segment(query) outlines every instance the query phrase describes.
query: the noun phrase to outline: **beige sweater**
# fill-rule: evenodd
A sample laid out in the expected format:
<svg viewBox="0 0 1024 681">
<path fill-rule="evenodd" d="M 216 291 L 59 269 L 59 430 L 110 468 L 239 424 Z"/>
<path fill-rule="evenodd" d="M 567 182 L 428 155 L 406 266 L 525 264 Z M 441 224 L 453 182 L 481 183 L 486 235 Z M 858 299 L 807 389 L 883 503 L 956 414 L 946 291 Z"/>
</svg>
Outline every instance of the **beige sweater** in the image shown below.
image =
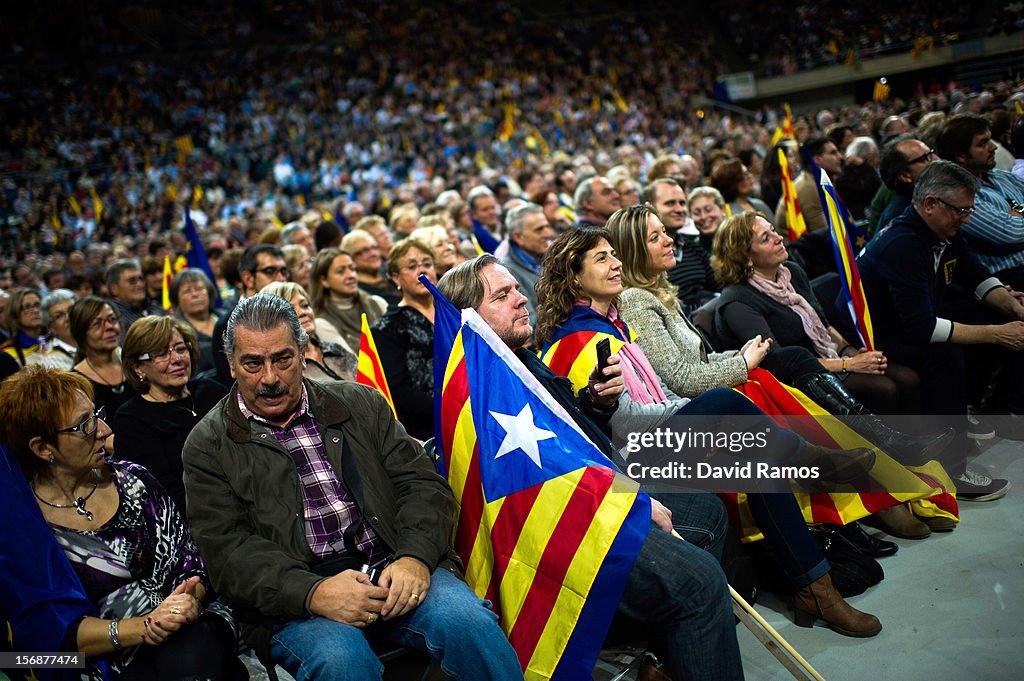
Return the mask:
<svg viewBox="0 0 1024 681">
<path fill-rule="evenodd" d="M 702 358 L 702 341 L 678 310 L 670 311 L 650 292 L 635 287 L 622 291 L 618 312 L 637 336 L 636 340 L 659 376 L 672 391 L 683 397 L 694 397 L 707 390 L 717 387 L 733 387 L 746 381 L 748 374 L 745 360 L 735 351 L 708 354 L 706 360 Z"/>
</svg>

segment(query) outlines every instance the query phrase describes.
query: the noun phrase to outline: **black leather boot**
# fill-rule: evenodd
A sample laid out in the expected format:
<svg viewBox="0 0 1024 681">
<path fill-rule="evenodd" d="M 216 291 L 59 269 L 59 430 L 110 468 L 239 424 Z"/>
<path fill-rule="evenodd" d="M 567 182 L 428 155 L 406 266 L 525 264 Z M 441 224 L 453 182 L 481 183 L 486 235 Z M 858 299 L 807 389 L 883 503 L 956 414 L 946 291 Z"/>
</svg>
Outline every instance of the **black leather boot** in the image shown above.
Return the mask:
<svg viewBox="0 0 1024 681">
<path fill-rule="evenodd" d="M 954 430 L 948 427 L 936 436 L 919 436 L 907 434 L 893 429 L 850 394 L 833 372 L 825 371 L 820 373 L 807 375 L 794 382 L 794 386 L 811 398 L 830 413 L 839 417 L 852 416 L 848 425 L 881 449 L 894 455 L 905 464 L 924 463 L 932 459 L 937 459 L 954 438 Z"/>
</svg>

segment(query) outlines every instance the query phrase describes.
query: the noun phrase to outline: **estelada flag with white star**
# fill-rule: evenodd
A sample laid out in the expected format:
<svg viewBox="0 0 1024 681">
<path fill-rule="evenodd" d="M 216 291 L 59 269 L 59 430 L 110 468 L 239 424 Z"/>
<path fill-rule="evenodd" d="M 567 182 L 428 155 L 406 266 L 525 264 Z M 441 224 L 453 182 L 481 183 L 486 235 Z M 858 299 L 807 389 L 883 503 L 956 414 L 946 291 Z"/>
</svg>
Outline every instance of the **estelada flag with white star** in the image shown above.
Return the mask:
<svg viewBox="0 0 1024 681">
<path fill-rule="evenodd" d="M 601 646 L 638 553 L 650 528 L 650 500 L 633 481 L 621 475 L 474 310 L 463 310 L 459 333 L 447 348 L 435 348 L 436 361 L 447 358 L 441 402 L 441 461 L 456 499 L 455 547 L 466 565 L 466 581 L 479 596 L 493 602 L 502 627 L 518 655 L 526 679 L 590 679 Z"/>
</svg>

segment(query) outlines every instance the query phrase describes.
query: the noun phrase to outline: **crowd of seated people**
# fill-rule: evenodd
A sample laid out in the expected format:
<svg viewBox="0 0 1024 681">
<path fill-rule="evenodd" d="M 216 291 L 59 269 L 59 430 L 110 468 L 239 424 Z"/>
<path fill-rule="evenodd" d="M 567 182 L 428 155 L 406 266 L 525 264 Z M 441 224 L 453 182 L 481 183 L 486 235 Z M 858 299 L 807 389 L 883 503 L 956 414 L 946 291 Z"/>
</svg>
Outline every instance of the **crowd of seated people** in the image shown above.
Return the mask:
<svg viewBox="0 0 1024 681">
<path fill-rule="evenodd" d="M 285 21 L 284 33 L 307 39 L 337 32 L 349 39 L 339 66 L 317 51 L 302 60 L 240 41 L 218 67 L 141 61 L 97 73 L 103 94 L 84 93 L 51 110 L 29 96 L 15 101 L 0 204 L 0 312 L 3 316 L 0 402 L 2 439 L 25 474 L 42 520 L 56 538 L 90 601 L 66 644 L 107 661 L 123 678 L 141 678 L 172 656 L 185 675 L 232 679 L 236 635 L 231 610 L 220 606 L 208 575 L 214 571 L 236 598 L 249 588 L 230 579 L 203 496 L 188 494 L 182 459 L 190 433 L 210 413 L 255 424 L 284 398 L 274 390 L 234 391 L 267 365 L 303 365 L 294 378 L 323 409 L 355 378 L 363 321 L 372 329 L 402 428 L 396 446 L 420 468 L 419 443 L 434 436 L 433 299 L 418 280 L 501 282 L 523 289 L 498 301 L 458 289 L 467 307 L 507 306 L 517 325 L 538 326 L 512 348 L 518 356 L 548 350 L 576 325 L 596 324 L 615 340 L 617 384 L 596 382 L 610 405 L 576 404 L 600 449 L 611 451 L 614 435 L 688 411 L 749 414 L 752 406 L 730 390 L 766 368 L 834 414 L 859 414 L 867 442 L 900 459 L 921 459 L 990 435 L 977 410 L 1017 413 L 1012 390 L 994 405 L 972 345 L 1003 348 L 1010 368 L 1024 343 L 1012 289 L 984 288 L 984 311 L 966 296 L 954 301 L 961 318 L 941 306 L 926 320 L 938 360 L 964 363 L 972 384 L 943 387 L 963 418 L 952 435 L 935 428 L 929 438 L 892 429 L 873 414 L 944 414 L 901 346 L 868 350 L 801 269 L 802 251 L 771 227 L 781 205 L 776 149 L 785 150 L 792 175 L 809 180 L 796 150 L 809 140 L 813 156 L 827 156 L 837 189 L 858 188 L 856 218 L 880 223 L 869 235 L 868 263 L 876 234 L 956 218 L 967 236 L 942 233 L 956 248 L 979 253 L 959 271 L 972 286 L 1015 283 L 1017 244 L 993 227 L 1001 217 L 1024 220 L 1024 184 L 994 149 L 1024 157 L 1007 83 L 972 97 L 958 90 L 796 115 L 796 138 L 771 146 L 781 112 L 766 110 L 749 120 L 691 108 L 684 93 L 703 90 L 716 67 L 709 51 L 658 53 L 667 30 L 637 21 L 593 49 L 562 51 L 519 34 L 500 36 L 509 59 L 465 59 L 478 45 L 454 12 L 443 20 L 457 40 L 421 70 L 411 59 L 428 34 L 414 27 L 436 15 L 385 2 L 377 10 L 347 9 L 316 26 Z M 843 635 L 872 636 L 880 622 L 848 605 L 828 581 L 829 564 L 807 531 L 791 496 L 763 496 L 749 502 L 804 625 L 820 617 Z M 236 356 L 235 335 L 262 334 L 260 306 L 287 320 L 300 355 Z M 912 504 L 881 509 L 866 521 L 896 536 L 918 538 L 957 527 L 956 518 L 921 516 Z M 937 153 L 984 182 L 915 197 L 914 186 Z M 177 266 L 163 308 L 160 264 L 189 254 L 182 211 L 188 209 L 210 261 L 211 272 Z M 589 354 L 580 373 L 523 359 L 574 402 L 595 386 Z M 950 469 L 961 500 L 997 500 L 1009 486 L 970 469 Z M 392 28 L 403 11 L 410 27 L 397 57 L 381 49 L 390 28 L 344 29 L 348 10 Z M 834 12 L 840 23 L 806 49 L 873 49 L 839 37 L 860 10 Z M 909 7 L 867 40 L 892 42 L 926 9 Z M 872 556 L 894 550 L 851 523 L 837 529 Z M 201 519 L 202 539 L 159 536 L 159 527 L 185 528 L 184 514 Z M 482 243 L 475 221 L 498 242 L 495 259 L 473 260 Z M 501 6 L 480 18 L 496 27 L 521 16 L 518 8 Z M 971 336 L 971 319 L 1006 325 L 1002 336 Z M 840 470 L 869 468 L 875 455 L 853 449 Z M 786 442 L 797 459 L 826 456 L 795 436 Z M 748 12 L 734 34 L 739 46 L 753 28 L 767 35 Z M 308 558 L 300 538 L 288 537 L 289 561 Z M 430 569 L 446 564 L 441 545 L 429 547 Z M 214 489 L 206 463 L 193 458 L 197 477 Z M 422 584 L 422 573 L 394 571 L 394 580 Z M 702 546 L 713 557 L 704 576 L 718 580 L 716 549 Z M 106 571 L 86 560 L 94 550 L 109 558 Z M 302 612 L 302 599 L 288 593 L 288 616 Z M 873 275 L 875 297 L 885 290 L 883 268 Z M 584 41 L 584 31 L 567 28 L 567 45 Z M 1003 209 L 985 182 L 1013 199 Z M 802 7 L 808 23 L 828 10 Z M 519 107 L 506 127 L 505 103 Z M 199 553 L 218 557 L 209 572 Z M 130 35 L 112 42 L 132 51 Z M 231 29 L 213 21 L 208 34 Z M 891 232 L 874 249 L 891 248 Z M 686 667 L 668 650 L 673 669 Z"/>
</svg>

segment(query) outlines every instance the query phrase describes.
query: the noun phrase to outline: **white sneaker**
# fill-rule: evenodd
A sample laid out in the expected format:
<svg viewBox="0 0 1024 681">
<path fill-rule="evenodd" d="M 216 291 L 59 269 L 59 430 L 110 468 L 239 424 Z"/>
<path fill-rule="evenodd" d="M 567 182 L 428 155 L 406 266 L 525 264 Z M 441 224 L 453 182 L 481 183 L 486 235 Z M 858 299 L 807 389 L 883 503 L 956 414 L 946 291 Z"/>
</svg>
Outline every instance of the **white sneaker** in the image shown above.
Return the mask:
<svg viewBox="0 0 1024 681">
<path fill-rule="evenodd" d="M 968 467 L 956 480 L 956 496 L 959 500 L 980 502 L 993 501 L 1005 496 L 1011 486 L 1006 479 L 993 479 Z"/>
<path fill-rule="evenodd" d="M 996 430 L 988 423 L 979 419 L 977 415 L 969 411 L 967 416 L 968 422 L 967 436 L 971 439 L 976 440 L 984 440 L 993 439 L 996 435 Z"/>
</svg>

